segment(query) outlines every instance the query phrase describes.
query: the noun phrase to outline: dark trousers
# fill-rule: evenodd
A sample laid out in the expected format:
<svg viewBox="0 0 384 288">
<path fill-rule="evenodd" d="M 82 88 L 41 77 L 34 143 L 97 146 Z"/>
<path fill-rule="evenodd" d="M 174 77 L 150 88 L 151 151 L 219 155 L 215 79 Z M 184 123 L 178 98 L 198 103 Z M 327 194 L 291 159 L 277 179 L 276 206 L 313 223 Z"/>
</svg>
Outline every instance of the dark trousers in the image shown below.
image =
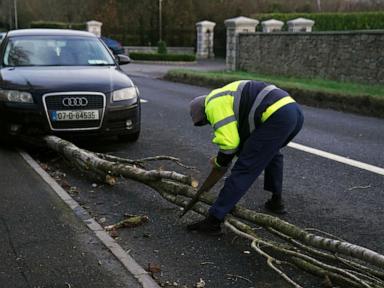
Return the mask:
<svg viewBox="0 0 384 288">
<path fill-rule="evenodd" d="M 286 146 L 298 133 L 302 127 L 304 119 L 300 107 L 295 103 L 291 103 L 281 108 L 272 115 L 267 121 L 256 127 L 244 144 L 243 148 L 238 158 L 231 171 L 230 176 L 226 179 L 225 184 L 215 202 L 210 208 L 209 213 L 219 219 L 223 219 L 227 213 L 233 209 L 236 204 L 242 197 L 261 173 L 265 170 L 264 189 L 270 191 L 277 197 L 281 197 L 282 190 L 283 170 L 283 156 L 280 152 L 280 148 Z"/>
</svg>

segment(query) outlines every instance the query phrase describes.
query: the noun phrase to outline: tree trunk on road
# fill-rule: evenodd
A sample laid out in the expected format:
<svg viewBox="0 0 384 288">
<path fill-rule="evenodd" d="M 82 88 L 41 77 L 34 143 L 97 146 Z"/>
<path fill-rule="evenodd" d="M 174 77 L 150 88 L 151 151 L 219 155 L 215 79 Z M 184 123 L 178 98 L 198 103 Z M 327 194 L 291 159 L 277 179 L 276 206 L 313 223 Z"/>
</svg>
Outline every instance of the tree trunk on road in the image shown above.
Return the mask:
<svg viewBox="0 0 384 288">
<path fill-rule="evenodd" d="M 321 231 L 304 229 L 273 216 L 254 211 L 238 206 L 226 218 L 224 225 L 236 234 L 251 241 L 251 246 L 257 253 L 266 258 L 267 265 L 286 281 L 294 287 L 302 287 L 284 272 L 284 266 L 294 266 L 302 271 L 306 271 L 323 279 L 326 287 L 333 287 L 334 283 L 343 287 L 361 287 L 384 288 L 384 256 L 372 250 L 356 245 L 347 242 Z M 166 156 L 161 156 L 135 160 L 125 159 L 105 154 L 95 153 L 79 148 L 67 141 L 54 136 L 47 136 L 43 139 L 49 147 L 59 153 L 78 168 L 109 184 L 114 185 L 116 177 L 122 177 L 140 182 L 154 189 L 165 199 L 181 207 L 185 206 L 194 195 L 197 182 L 190 176 L 173 171 L 155 170 L 145 170 L 144 165 L 147 161 L 166 160 L 171 160 L 185 167 L 178 159 Z M 213 204 L 213 199 L 203 195 L 192 209 L 196 212 L 205 216 L 208 212 L 208 205 Z M 262 227 L 268 236 L 261 236 L 248 222 Z"/>
</svg>

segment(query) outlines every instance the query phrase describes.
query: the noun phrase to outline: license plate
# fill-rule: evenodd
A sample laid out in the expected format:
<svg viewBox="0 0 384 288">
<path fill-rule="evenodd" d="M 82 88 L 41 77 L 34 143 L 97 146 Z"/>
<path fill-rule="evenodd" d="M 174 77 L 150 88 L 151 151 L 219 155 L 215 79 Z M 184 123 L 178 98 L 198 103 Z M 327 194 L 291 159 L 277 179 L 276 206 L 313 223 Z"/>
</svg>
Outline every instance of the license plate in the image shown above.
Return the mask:
<svg viewBox="0 0 384 288">
<path fill-rule="evenodd" d="M 99 110 L 76 110 L 72 111 L 53 111 L 51 114 L 52 121 L 71 121 L 92 120 L 99 120 Z"/>
</svg>

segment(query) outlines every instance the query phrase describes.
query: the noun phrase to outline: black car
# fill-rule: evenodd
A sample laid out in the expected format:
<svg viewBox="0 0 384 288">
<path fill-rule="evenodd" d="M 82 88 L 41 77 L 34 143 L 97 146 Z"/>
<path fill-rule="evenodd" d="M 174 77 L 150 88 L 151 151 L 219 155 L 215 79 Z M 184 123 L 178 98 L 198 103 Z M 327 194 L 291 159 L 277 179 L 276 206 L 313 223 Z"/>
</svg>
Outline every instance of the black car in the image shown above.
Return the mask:
<svg viewBox="0 0 384 288">
<path fill-rule="evenodd" d="M 137 140 L 140 132 L 140 106 L 139 91 L 128 76 L 123 73 L 119 65 L 129 63 L 129 58 L 119 54 L 115 59 L 102 40 L 88 32 L 68 30 L 38 29 L 27 29 L 11 31 L 7 33 L 0 46 L 0 135 L 4 133 L 28 135 L 45 134 L 55 134 L 59 136 L 104 135 L 115 135 L 124 140 Z"/>
<path fill-rule="evenodd" d="M 121 43 L 116 40 L 104 36 L 100 36 L 101 39 L 107 46 L 112 52 L 114 55 L 125 54 L 125 52 L 124 48 Z"/>
</svg>

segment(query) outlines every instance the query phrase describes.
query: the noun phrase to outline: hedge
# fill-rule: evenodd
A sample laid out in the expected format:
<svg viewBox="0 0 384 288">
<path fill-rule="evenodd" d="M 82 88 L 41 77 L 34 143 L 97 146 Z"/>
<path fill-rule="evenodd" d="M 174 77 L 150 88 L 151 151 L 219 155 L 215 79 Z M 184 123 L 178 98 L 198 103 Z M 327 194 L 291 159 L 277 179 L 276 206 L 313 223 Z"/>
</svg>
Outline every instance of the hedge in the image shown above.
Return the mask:
<svg viewBox="0 0 384 288">
<path fill-rule="evenodd" d="M 196 60 L 196 59 L 195 55 L 189 54 L 169 54 L 149 53 L 145 53 L 131 52 L 130 54 L 129 52 L 129 57 L 134 60 L 141 60 L 162 61 L 179 61 L 192 62 Z"/>
<path fill-rule="evenodd" d="M 158 54 L 167 54 L 167 46 L 165 41 L 159 41 L 158 44 Z"/>
<path fill-rule="evenodd" d="M 352 97 L 350 95 L 341 93 L 336 93 L 299 88 L 290 86 L 279 85 L 279 87 L 288 91 L 299 103 L 310 106 L 322 108 L 329 108 L 341 111 L 365 115 L 373 117 L 384 118 L 384 97 L 378 97 L 366 95 L 356 95 Z M 229 76 L 223 77 L 210 77 L 184 71 L 170 70 L 164 77 L 166 80 L 201 86 L 214 89 L 214 88 L 221 87 L 231 82 L 239 80 L 238 77 L 233 77 Z"/>
<path fill-rule="evenodd" d="M 84 23 L 69 23 L 59 22 L 41 21 L 35 21 L 30 23 L 30 28 L 42 28 L 61 29 L 65 29 L 82 30 L 86 30 L 86 24 Z"/>
<path fill-rule="evenodd" d="M 315 21 L 313 28 L 314 31 L 336 31 L 355 30 L 378 29 L 384 29 L 384 12 L 355 12 L 351 13 L 280 13 L 256 14 L 251 16 L 261 22 L 270 19 L 274 19 L 282 21 L 286 24 L 287 21 L 300 17 L 310 19 Z M 262 29 L 261 25 L 257 28 Z"/>
</svg>

